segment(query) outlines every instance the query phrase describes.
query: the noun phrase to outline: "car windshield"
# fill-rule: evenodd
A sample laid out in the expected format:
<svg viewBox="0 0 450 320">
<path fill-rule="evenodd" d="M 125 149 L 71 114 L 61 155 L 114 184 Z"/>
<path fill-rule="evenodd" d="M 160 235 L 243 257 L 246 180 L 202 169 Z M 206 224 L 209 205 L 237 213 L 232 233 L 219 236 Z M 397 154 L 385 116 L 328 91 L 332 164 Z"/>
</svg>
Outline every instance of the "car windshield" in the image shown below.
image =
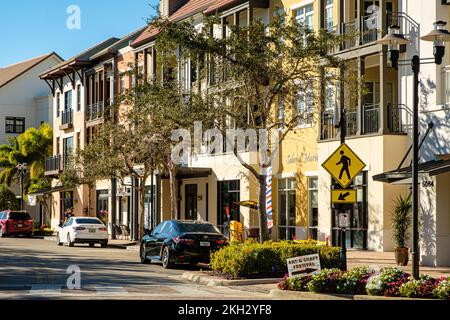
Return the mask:
<svg viewBox="0 0 450 320">
<path fill-rule="evenodd" d="M 180 232 L 187 233 L 194 232 L 215 233 L 220 233 L 220 232 L 216 227 L 211 224 L 205 224 L 185 223 L 178 223 L 178 227 L 180 231 Z"/>
<path fill-rule="evenodd" d="M 94 224 L 103 225 L 103 223 L 99 220 L 95 219 L 83 218 L 81 219 L 76 219 L 76 222 L 79 224 Z"/>
<path fill-rule="evenodd" d="M 9 219 L 14 220 L 31 220 L 31 216 L 27 213 L 23 212 L 10 212 L 9 217 Z"/>
</svg>

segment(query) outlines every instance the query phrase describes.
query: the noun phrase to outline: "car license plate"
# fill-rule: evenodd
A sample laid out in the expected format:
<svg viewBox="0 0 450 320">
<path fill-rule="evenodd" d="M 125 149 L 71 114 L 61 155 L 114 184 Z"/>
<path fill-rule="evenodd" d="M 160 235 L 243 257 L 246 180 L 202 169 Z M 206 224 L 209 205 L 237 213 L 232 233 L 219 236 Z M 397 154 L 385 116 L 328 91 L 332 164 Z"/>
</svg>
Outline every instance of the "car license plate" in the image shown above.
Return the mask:
<svg viewBox="0 0 450 320">
<path fill-rule="evenodd" d="M 91 233 L 95 233 L 96 231 L 96 229 L 89 229 L 90 234 Z"/>
<path fill-rule="evenodd" d="M 211 246 L 210 242 L 200 242 L 200 246 L 203 247 L 210 247 Z"/>
<path fill-rule="evenodd" d="M 17 224 L 18 229 L 19 228 L 22 228 L 24 226 L 21 224 Z"/>
</svg>

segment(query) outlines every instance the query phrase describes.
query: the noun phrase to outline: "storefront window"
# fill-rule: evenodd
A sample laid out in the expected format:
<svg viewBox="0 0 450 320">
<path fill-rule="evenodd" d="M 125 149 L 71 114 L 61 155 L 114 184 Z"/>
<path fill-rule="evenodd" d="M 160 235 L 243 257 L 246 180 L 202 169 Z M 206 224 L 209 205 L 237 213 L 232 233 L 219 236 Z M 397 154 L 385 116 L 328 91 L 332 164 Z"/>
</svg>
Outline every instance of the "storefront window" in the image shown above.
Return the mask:
<svg viewBox="0 0 450 320">
<path fill-rule="evenodd" d="M 296 178 L 290 178 L 288 179 L 280 179 L 278 182 L 278 196 L 279 208 L 278 212 L 279 238 L 281 240 L 292 240 L 295 238 L 296 226 Z"/>
<path fill-rule="evenodd" d="M 346 209 L 340 209 L 337 207 L 333 210 L 332 228 L 333 226 L 333 245 L 340 245 L 341 238 L 340 237 L 340 231 L 338 227 L 339 213 L 344 212 L 350 214 L 350 227 L 346 232 L 346 245 L 348 248 L 359 249 L 367 249 L 368 210 L 367 196 L 368 192 L 367 185 L 367 172 L 363 172 L 357 176 L 349 187 L 352 189 L 356 189 L 358 202 L 352 205 L 347 205 Z M 334 178 L 333 180 L 333 186 L 335 183 Z"/>
<path fill-rule="evenodd" d="M 308 180 L 308 191 L 309 207 L 308 205 L 309 211 L 309 238 L 316 240 L 318 240 L 318 177 L 310 177 Z"/>
<path fill-rule="evenodd" d="M 154 220 L 154 216 L 152 213 L 152 203 L 155 204 L 156 202 L 156 190 L 155 186 L 147 186 L 145 192 L 145 216 L 144 227 L 147 229 L 152 229 L 156 224 Z M 152 199 L 152 195 L 153 194 L 153 202 Z M 153 189 L 153 193 L 152 193 L 152 189 Z"/>
<path fill-rule="evenodd" d="M 60 195 L 61 214 L 60 219 L 61 222 L 64 222 L 74 214 L 74 207 L 73 202 L 74 204 L 73 198 L 73 194 L 72 190 L 67 192 L 61 192 Z"/>
<path fill-rule="evenodd" d="M 97 216 L 106 226 L 108 223 L 109 203 L 109 194 L 108 190 L 98 190 L 97 193 Z"/>
<path fill-rule="evenodd" d="M 222 232 L 226 229 L 230 221 L 240 221 L 240 206 L 236 203 L 240 202 L 240 180 L 234 180 L 230 181 L 218 181 L 218 212 L 217 223 Z"/>
</svg>

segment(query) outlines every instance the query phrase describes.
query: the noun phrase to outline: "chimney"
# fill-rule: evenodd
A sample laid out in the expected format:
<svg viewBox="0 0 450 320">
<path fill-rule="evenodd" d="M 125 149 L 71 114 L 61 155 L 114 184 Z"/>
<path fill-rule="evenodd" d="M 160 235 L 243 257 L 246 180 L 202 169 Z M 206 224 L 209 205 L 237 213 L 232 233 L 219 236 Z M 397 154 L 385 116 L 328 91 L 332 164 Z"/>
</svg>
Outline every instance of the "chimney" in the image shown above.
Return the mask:
<svg viewBox="0 0 450 320">
<path fill-rule="evenodd" d="M 173 14 L 181 5 L 186 0 L 160 0 L 160 13 L 162 18 L 165 18 Z"/>
</svg>

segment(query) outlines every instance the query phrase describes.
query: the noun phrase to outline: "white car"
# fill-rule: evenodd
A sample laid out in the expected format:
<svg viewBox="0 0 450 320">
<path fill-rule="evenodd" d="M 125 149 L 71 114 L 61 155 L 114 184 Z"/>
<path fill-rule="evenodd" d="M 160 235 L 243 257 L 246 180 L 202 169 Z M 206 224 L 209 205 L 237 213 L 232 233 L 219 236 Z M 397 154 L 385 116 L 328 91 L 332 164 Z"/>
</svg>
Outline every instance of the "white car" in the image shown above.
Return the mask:
<svg viewBox="0 0 450 320">
<path fill-rule="evenodd" d="M 92 248 L 97 243 L 101 245 L 102 248 L 106 248 L 108 243 L 109 236 L 107 228 L 100 219 L 89 217 L 73 217 L 68 219 L 66 223 L 60 227 L 57 236 L 57 243 L 60 247 L 63 243 L 67 243 L 71 247 L 73 247 L 75 243 L 89 244 Z"/>
</svg>

